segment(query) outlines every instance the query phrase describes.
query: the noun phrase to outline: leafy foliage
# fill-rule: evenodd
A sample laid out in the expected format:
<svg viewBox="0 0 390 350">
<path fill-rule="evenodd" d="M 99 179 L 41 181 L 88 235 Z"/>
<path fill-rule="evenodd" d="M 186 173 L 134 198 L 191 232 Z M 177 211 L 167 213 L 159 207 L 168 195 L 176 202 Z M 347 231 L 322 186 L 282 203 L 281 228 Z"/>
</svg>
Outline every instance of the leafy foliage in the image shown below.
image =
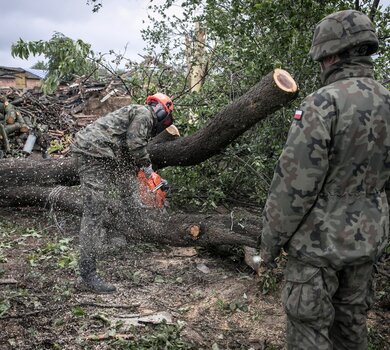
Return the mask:
<svg viewBox="0 0 390 350">
<path fill-rule="evenodd" d="M 191 345 L 187 344 L 181 337 L 181 333 L 182 327 L 176 324 L 170 324 L 162 323 L 151 329 L 151 327 L 148 327 L 148 333 L 144 334 L 140 334 L 139 331 L 135 331 L 136 336 L 134 340 L 129 341 L 123 340 L 119 340 L 113 343 L 112 346 L 115 349 L 138 350 L 149 349 L 154 350 L 167 349 L 165 350 L 192 349 Z"/>
<path fill-rule="evenodd" d="M 143 38 L 148 44 L 146 50 L 149 57 L 153 57 L 154 66 L 147 85 L 155 90 L 162 90 L 174 96 L 176 123 L 183 135 L 190 134 L 202 127 L 214 115 L 245 92 L 271 70 L 280 67 L 290 72 L 300 87 L 300 97 L 288 107 L 282 109 L 244 134 L 220 155 L 216 156 L 200 165 L 189 168 L 165 169 L 164 174 L 177 188 L 175 203 L 186 203 L 206 208 L 210 208 L 234 199 L 239 199 L 260 205 L 264 202 L 274 166 L 284 144 L 293 111 L 299 104 L 303 97 L 320 87 L 318 65 L 311 61 L 308 56 L 313 31 L 317 22 L 331 12 L 355 7 L 356 1 L 314 1 L 302 0 L 293 2 L 288 0 L 271 1 L 241 0 L 187 0 L 180 3 L 181 12 L 177 10 L 178 4 L 171 0 L 167 0 L 158 6 L 151 1 L 149 8 L 151 25 L 143 31 Z M 185 37 L 196 40 L 195 23 L 200 23 L 207 33 L 205 53 L 208 62 L 204 84 L 198 93 L 189 93 L 187 89 L 188 71 L 186 58 Z M 377 79 L 384 81 L 388 77 L 389 53 L 389 9 L 378 9 L 374 18 L 378 28 L 378 36 L 382 38 L 380 51 L 377 57 Z M 359 10 L 371 14 L 372 1 L 361 1 Z"/>
<path fill-rule="evenodd" d="M 97 69 L 96 63 L 90 59 L 94 54 L 89 45 L 81 40 L 73 40 L 65 36 L 61 33 L 55 32 L 49 41 L 40 40 L 27 42 L 20 38 L 17 42 L 12 45 L 11 50 L 12 56 L 27 59 L 31 56 L 37 56 L 42 55 L 48 60 L 47 65 L 48 74 L 44 82 L 43 88 L 45 92 L 50 93 L 56 89 L 61 81 L 69 81 L 74 75 L 91 74 Z"/>
<path fill-rule="evenodd" d="M 47 64 L 43 61 L 40 60 L 37 62 L 31 67 L 32 69 L 47 70 L 48 68 Z"/>
<path fill-rule="evenodd" d="M 77 256 L 71 247 L 72 239 L 68 238 L 64 238 L 58 240 L 50 241 L 42 248 L 40 248 L 30 254 L 28 258 L 29 263 L 31 266 L 35 266 L 40 263 L 44 261 L 56 261 L 58 266 L 58 267 L 65 268 L 75 269 L 77 265 Z"/>
<path fill-rule="evenodd" d="M 103 7 L 102 1 L 96 0 L 87 0 L 86 4 L 92 6 L 92 12 L 96 13 L 97 12 L 101 9 L 102 5 Z"/>
</svg>

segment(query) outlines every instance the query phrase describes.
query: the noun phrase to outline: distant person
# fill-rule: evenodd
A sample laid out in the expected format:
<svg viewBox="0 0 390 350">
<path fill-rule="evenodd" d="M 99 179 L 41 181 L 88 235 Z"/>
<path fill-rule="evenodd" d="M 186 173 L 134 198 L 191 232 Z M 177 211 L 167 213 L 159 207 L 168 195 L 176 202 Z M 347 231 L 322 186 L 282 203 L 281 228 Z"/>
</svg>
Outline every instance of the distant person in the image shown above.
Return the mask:
<svg viewBox="0 0 390 350">
<path fill-rule="evenodd" d="M 282 299 L 287 316 L 287 337 L 288 349 L 349 349 L 367 349 L 367 312 L 373 304 L 373 267 L 387 245 L 389 225 L 389 208 L 385 188 L 390 176 L 390 92 L 373 79 L 373 62 L 370 56 L 378 50 L 378 39 L 373 25 L 368 17 L 359 11 L 345 10 L 328 15 L 316 27 L 309 55 L 321 64 L 321 78 L 324 86 L 304 99 L 301 106 L 295 113 L 286 143 L 277 164 L 264 211 L 264 224 L 260 249 L 260 254 L 265 266 L 272 264 L 284 247 L 288 255 Z"/>
<path fill-rule="evenodd" d="M 126 205 L 130 215 L 134 215 L 133 221 L 140 226 L 139 220 L 137 198 L 136 176 L 139 169 L 143 169 L 147 178 L 152 175 L 153 171 L 147 148 L 148 141 L 173 123 L 172 111 L 174 107 L 172 101 L 168 96 L 161 93 L 157 93 L 147 97 L 145 106 L 141 105 L 130 105 L 119 109 L 100 118 L 77 133 L 75 139 L 72 150 L 76 157 L 83 199 L 83 213 L 80 232 L 80 279 L 76 284 L 76 289 L 97 293 L 112 293 L 116 291 L 115 287 L 98 276 L 96 262 L 104 241 L 107 231 L 110 227 L 110 214 L 115 208 L 110 208 L 110 200 L 126 201 Z"/>
</svg>

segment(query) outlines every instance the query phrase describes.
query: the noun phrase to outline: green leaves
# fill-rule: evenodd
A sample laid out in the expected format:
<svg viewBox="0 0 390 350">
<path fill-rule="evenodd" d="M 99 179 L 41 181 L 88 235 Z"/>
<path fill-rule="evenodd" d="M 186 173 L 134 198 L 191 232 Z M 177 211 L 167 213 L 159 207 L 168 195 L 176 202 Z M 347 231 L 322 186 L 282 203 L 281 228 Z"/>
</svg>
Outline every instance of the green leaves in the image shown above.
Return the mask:
<svg viewBox="0 0 390 350">
<path fill-rule="evenodd" d="M 31 56 L 44 56 L 47 61 L 46 65 L 48 73 L 43 85 L 43 91 L 46 93 L 53 93 L 61 81 L 68 81 L 75 75 L 92 74 L 97 68 L 96 63 L 91 58 L 93 55 L 90 45 L 79 39 L 73 40 L 65 36 L 61 33 L 55 32 L 49 41 L 44 41 L 40 40 L 27 42 L 20 38 L 17 42 L 12 45 L 11 50 L 12 57 L 18 57 L 23 59 L 27 59 Z"/>
<path fill-rule="evenodd" d="M 315 25 L 326 15 L 332 12 L 355 7 L 355 1 L 263 0 L 181 0 L 182 13 L 178 14 L 177 7 L 172 1 L 165 0 L 161 5 L 151 4 L 150 26 L 142 31 L 149 57 L 156 57 L 154 64 L 144 68 L 148 75 L 147 91 L 162 90 L 174 95 L 175 111 L 175 123 L 183 136 L 191 134 L 204 126 L 210 118 L 246 91 L 274 68 L 282 68 L 288 70 L 299 85 L 300 97 L 288 108 L 282 109 L 244 134 L 223 153 L 197 166 L 181 169 L 165 169 L 164 174 L 175 186 L 174 203 L 179 205 L 188 204 L 210 209 L 230 199 L 246 199 L 261 206 L 267 194 L 267 182 L 261 178 L 271 179 L 274 166 L 284 144 L 294 111 L 305 96 L 314 91 L 320 86 L 318 65 L 309 59 L 308 54 Z M 196 93 L 186 92 L 189 66 L 186 55 L 196 42 L 196 27 L 197 23 L 206 29 L 206 50 L 207 72 L 202 89 Z M 389 8 L 376 12 L 375 19 L 379 35 L 382 39 L 380 53 L 377 58 L 377 78 L 382 81 L 389 76 Z M 368 14 L 372 1 L 361 2 L 361 10 Z M 162 19 L 161 13 L 172 14 Z M 159 74 L 164 74 L 164 79 L 159 79 Z"/>
<path fill-rule="evenodd" d="M 50 241 L 44 246 L 31 253 L 28 258 L 30 266 L 34 267 L 41 263 L 53 260 L 57 262 L 58 267 L 62 268 L 67 269 L 67 268 L 75 270 L 78 266 L 77 261 L 77 255 L 72 248 L 72 238 L 65 238 L 57 240 Z"/>
<path fill-rule="evenodd" d="M 1 298 L 3 299 L 0 299 L 0 317 L 2 317 L 7 313 L 10 308 L 10 305 L 9 300 L 5 299 Z"/>
<path fill-rule="evenodd" d="M 71 311 L 74 316 L 79 317 L 84 317 L 86 314 L 85 310 L 79 306 L 74 306 L 76 307 L 73 307 Z"/>
</svg>

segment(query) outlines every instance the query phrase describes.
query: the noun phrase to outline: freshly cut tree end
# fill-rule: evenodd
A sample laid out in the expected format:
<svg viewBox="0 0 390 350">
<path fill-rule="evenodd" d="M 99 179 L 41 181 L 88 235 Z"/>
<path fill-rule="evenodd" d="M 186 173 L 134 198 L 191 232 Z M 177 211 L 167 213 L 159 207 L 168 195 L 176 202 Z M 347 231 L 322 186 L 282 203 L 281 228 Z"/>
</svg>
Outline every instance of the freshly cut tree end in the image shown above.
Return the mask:
<svg viewBox="0 0 390 350">
<path fill-rule="evenodd" d="M 180 136 L 180 132 L 179 131 L 175 125 L 172 125 L 165 129 L 166 133 L 167 131 L 170 135 L 175 136 Z"/>
<path fill-rule="evenodd" d="M 22 133 L 26 133 L 30 130 L 29 129 L 27 125 L 23 125 L 21 126 L 19 131 Z"/>
<path fill-rule="evenodd" d="M 7 116 L 6 123 L 6 124 L 11 125 L 15 123 L 15 118 L 13 116 L 9 116 L 8 118 Z"/>
<path fill-rule="evenodd" d="M 197 240 L 198 239 L 200 235 L 201 229 L 199 225 L 198 225 L 195 224 L 188 227 L 188 232 L 191 237 L 193 240 Z"/>
<path fill-rule="evenodd" d="M 276 84 L 280 89 L 284 91 L 293 93 L 297 92 L 298 88 L 297 84 L 296 83 L 290 74 L 286 71 L 282 69 L 276 68 L 278 69 L 275 69 L 273 74 L 273 78 Z"/>
<path fill-rule="evenodd" d="M 173 141 L 179 138 L 180 137 L 180 133 L 176 126 L 174 125 L 170 125 L 169 127 L 165 129 L 165 130 L 154 137 L 153 140 L 154 143 L 162 143 L 170 141 Z"/>
</svg>

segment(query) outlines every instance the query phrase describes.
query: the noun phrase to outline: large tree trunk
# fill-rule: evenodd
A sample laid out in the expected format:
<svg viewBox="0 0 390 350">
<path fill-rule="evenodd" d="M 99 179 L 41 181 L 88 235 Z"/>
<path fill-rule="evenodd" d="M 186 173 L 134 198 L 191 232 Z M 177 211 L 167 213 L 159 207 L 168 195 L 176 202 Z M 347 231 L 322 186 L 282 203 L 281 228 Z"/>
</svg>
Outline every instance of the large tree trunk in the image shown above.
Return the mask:
<svg viewBox="0 0 390 350">
<path fill-rule="evenodd" d="M 134 230 L 128 220 L 131 216 L 123 208 L 117 211 L 121 214 L 114 219 L 115 215 L 112 216 L 112 225 L 126 236 L 131 241 L 153 242 L 175 246 L 201 246 L 205 247 L 227 245 L 256 247 L 257 239 L 261 232 L 261 219 L 253 215 L 247 215 L 238 219 L 234 215 L 186 214 L 180 213 L 162 214 L 157 210 L 146 210 L 145 217 L 148 222 L 145 228 Z M 82 209 L 80 191 L 78 187 L 57 186 L 53 188 L 47 187 L 26 187 L 10 188 L 3 190 L 0 200 L 0 206 L 37 206 L 49 208 L 53 208 L 56 212 L 63 211 L 78 215 L 82 214 Z"/>
<path fill-rule="evenodd" d="M 198 164 L 217 154 L 248 129 L 297 97 L 298 88 L 291 76 L 284 70 L 276 69 L 265 77 L 238 100 L 227 106 L 213 118 L 200 130 L 189 136 L 168 141 L 163 138 L 159 137 L 151 141 L 148 148 L 153 164 L 157 168 L 162 168 L 168 166 L 185 166 Z M 47 160 L 40 162 L 13 159 L 13 160 L 0 160 L 0 188 L 29 185 L 42 186 L 52 186 L 57 184 L 72 185 L 78 182 L 75 165 L 72 159 L 54 160 Z"/>
<path fill-rule="evenodd" d="M 0 160 L 0 195 L 4 188 L 19 186 L 27 186 L 31 185 L 40 186 L 53 186 L 58 184 L 71 185 L 75 185 L 79 183 L 79 179 L 76 170 L 76 165 L 72 158 L 63 158 L 65 159 L 50 160 L 48 159 L 40 161 L 25 159 L 10 159 Z"/>
</svg>

